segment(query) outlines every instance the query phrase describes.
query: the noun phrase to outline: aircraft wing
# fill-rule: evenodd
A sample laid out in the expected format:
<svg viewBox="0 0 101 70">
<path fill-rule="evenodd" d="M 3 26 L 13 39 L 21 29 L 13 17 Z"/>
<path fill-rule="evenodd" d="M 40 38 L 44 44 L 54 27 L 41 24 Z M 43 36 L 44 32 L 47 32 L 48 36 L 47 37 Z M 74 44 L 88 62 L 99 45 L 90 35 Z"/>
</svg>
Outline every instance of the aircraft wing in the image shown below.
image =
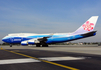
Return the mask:
<svg viewBox="0 0 101 70">
<path fill-rule="evenodd" d="M 22 41 L 21 44 L 35 44 L 40 43 L 44 43 L 48 40 L 46 39 L 49 38 L 53 36 L 53 34 L 51 34 L 45 37 L 37 38 L 29 39 L 31 40 Z"/>
<path fill-rule="evenodd" d="M 51 34 L 45 37 L 39 38 L 36 39 L 39 41 L 47 41 L 47 38 L 49 38 L 53 36 L 53 34 Z"/>
</svg>

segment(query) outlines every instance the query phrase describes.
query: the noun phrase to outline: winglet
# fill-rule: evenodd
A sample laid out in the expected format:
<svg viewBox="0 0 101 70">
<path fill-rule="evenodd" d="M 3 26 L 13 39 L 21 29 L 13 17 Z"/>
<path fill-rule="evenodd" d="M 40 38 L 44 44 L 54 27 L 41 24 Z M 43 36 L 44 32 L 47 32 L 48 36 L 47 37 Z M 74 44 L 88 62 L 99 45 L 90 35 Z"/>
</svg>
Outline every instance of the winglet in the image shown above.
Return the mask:
<svg viewBox="0 0 101 70">
<path fill-rule="evenodd" d="M 98 17 L 99 16 L 93 16 L 89 19 L 80 27 L 74 32 L 72 33 L 75 34 L 80 34 L 87 33 L 93 31 L 97 21 Z"/>
</svg>

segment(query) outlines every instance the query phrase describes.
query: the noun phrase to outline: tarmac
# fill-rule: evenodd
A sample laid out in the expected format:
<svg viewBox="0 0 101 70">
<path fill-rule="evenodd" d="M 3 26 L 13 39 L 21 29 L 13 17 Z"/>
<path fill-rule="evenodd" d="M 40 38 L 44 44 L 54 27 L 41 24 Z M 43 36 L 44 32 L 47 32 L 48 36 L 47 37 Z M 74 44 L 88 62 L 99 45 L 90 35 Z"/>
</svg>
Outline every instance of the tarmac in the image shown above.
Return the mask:
<svg viewBox="0 0 101 70">
<path fill-rule="evenodd" d="M 80 53 L 92 54 L 101 55 L 101 46 L 95 45 L 49 45 L 49 47 L 35 47 L 35 45 L 31 46 L 15 46 L 11 47 L 7 46 L 0 46 L 1 48 L 8 49 L 33 49 L 40 50 L 53 51 L 66 52 Z"/>
<path fill-rule="evenodd" d="M 51 45 L 48 47 L 43 47 L 27 46 L 15 46 L 11 47 L 7 46 L 0 46 L 1 50 L 0 48 L 0 70 L 101 70 L 101 46 L 93 45 Z"/>
</svg>

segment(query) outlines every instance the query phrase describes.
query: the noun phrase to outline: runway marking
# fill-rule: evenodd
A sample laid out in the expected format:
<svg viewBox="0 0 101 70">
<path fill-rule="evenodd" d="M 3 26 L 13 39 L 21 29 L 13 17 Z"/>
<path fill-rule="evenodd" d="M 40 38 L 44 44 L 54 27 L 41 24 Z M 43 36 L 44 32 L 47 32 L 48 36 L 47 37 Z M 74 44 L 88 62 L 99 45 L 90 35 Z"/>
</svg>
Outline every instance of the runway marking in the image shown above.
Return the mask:
<svg viewBox="0 0 101 70">
<path fill-rule="evenodd" d="M 41 62 L 41 61 L 30 58 L 22 58 L 20 59 L 12 59 L 0 60 L 0 65 L 3 64 L 10 64 L 23 63 L 36 62 Z M 43 59 L 49 61 L 57 61 L 70 60 L 79 60 L 84 59 L 86 58 L 75 57 L 71 57 L 67 56 L 69 57 L 48 57 L 40 58 L 38 59 Z"/>
<path fill-rule="evenodd" d="M 72 57 L 66 56 L 68 57 L 52 57 L 40 58 L 41 59 L 47 60 L 50 61 L 57 61 L 70 60 L 77 60 L 86 59 L 83 57 Z"/>
<path fill-rule="evenodd" d="M 38 58 L 27 55 L 20 53 L 18 53 L 16 52 L 3 49 L 2 50 L 10 52 L 16 54 L 27 57 L 41 61 L 47 63 L 61 67 L 72 70 L 79 70 L 79 69 L 68 66 L 60 64 L 53 62 L 41 59 L 38 59 Z"/>
<path fill-rule="evenodd" d="M 3 64 L 12 64 L 19 63 L 23 63 L 36 62 L 41 62 L 39 61 L 34 59 L 28 58 L 25 58 L 21 59 L 10 59 L 4 60 L 0 60 L 0 65 Z"/>
</svg>

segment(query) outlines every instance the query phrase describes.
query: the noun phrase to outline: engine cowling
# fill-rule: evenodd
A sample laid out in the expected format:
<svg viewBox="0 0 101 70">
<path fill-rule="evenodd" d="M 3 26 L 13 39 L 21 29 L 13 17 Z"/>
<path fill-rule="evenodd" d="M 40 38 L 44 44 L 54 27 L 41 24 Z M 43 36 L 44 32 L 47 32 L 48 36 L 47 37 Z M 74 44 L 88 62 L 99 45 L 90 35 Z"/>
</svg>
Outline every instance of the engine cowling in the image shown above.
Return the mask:
<svg viewBox="0 0 101 70">
<path fill-rule="evenodd" d="M 22 40 L 21 45 L 28 45 L 28 41 L 23 41 Z"/>
<path fill-rule="evenodd" d="M 28 40 L 28 44 L 32 44 L 39 43 L 41 42 L 36 38 L 34 39 Z"/>
<path fill-rule="evenodd" d="M 22 45 L 34 44 L 40 43 L 41 42 L 37 39 L 30 39 L 32 40 L 22 41 L 21 44 Z"/>
</svg>

